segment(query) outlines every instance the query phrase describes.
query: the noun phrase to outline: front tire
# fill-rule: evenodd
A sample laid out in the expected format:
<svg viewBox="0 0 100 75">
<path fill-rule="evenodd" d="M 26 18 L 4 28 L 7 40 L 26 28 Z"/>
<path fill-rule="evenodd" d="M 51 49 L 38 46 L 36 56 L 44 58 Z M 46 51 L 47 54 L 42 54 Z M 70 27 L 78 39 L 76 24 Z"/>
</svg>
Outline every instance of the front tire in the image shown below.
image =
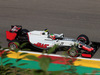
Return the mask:
<svg viewBox="0 0 100 75">
<path fill-rule="evenodd" d="M 77 38 L 77 40 L 82 42 L 88 45 L 90 41 L 89 40 L 89 39 L 86 35 L 82 34 L 83 35 L 79 35 Z"/>
<path fill-rule="evenodd" d="M 69 56 L 73 57 L 77 57 L 80 56 L 80 51 L 77 49 L 73 50 L 72 48 L 69 48 L 68 52 L 67 52 Z"/>
<path fill-rule="evenodd" d="M 18 41 L 14 40 L 12 42 L 11 40 L 8 44 L 8 47 L 12 50 L 18 49 L 20 45 L 20 43 Z"/>
</svg>

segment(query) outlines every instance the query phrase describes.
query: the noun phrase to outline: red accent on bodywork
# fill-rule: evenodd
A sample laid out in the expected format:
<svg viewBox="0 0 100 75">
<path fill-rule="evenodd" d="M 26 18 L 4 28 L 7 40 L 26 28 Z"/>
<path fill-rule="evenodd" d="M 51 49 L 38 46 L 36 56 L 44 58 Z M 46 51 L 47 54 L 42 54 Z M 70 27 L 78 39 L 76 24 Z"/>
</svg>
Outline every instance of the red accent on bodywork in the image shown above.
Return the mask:
<svg viewBox="0 0 100 75">
<path fill-rule="evenodd" d="M 17 32 L 22 28 L 15 26 L 9 31 Z"/>
<path fill-rule="evenodd" d="M 50 36 L 54 41 L 56 39 L 55 36 L 50 35 Z"/>
<path fill-rule="evenodd" d="M 90 54 L 84 54 L 84 53 L 80 56 L 90 58 L 93 56 Z"/>
<path fill-rule="evenodd" d="M 8 31 L 6 31 L 6 38 L 9 40 L 14 40 L 17 35 L 17 33 L 12 33 Z"/>
<path fill-rule="evenodd" d="M 44 44 L 37 42 L 39 43 L 33 44 L 36 46 L 42 48 L 47 48 L 48 45 L 49 47 L 49 44 Z"/>
<path fill-rule="evenodd" d="M 46 47 L 49 46 L 49 44 L 45 44 L 44 47 L 44 48 L 48 48 Z"/>
<path fill-rule="evenodd" d="M 82 48 L 82 49 L 86 50 L 90 52 L 94 50 L 91 46 L 91 48 L 89 48 L 83 45 Z"/>
<path fill-rule="evenodd" d="M 29 39 L 29 34 L 27 32 L 28 42 L 30 43 L 31 45 L 31 43 Z"/>
</svg>

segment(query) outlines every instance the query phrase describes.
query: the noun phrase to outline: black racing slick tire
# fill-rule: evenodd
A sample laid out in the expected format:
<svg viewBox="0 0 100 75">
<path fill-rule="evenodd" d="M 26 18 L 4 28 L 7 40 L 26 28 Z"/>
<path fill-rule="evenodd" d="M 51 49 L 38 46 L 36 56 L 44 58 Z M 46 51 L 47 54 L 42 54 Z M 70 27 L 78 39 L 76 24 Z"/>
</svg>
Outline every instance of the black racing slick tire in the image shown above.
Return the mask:
<svg viewBox="0 0 100 75">
<path fill-rule="evenodd" d="M 26 29 L 22 29 L 21 31 L 21 35 L 24 36 L 26 36 L 29 31 Z"/>
<path fill-rule="evenodd" d="M 19 38 L 16 40 L 20 40 L 18 41 L 23 42 L 28 41 L 28 37 L 27 33 L 30 32 L 26 29 L 21 29 L 23 30 L 19 31 L 17 38 Z"/>
<path fill-rule="evenodd" d="M 69 49 L 67 52 L 68 55 L 72 57 L 76 57 L 80 56 L 80 52 L 79 49 L 72 50 L 74 49 L 70 48 Z"/>
<path fill-rule="evenodd" d="M 88 45 L 90 43 L 89 39 L 86 35 L 82 34 L 78 36 L 77 39 L 77 40 L 82 42 Z"/>
<path fill-rule="evenodd" d="M 12 50 L 18 49 L 20 45 L 20 43 L 18 41 L 14 40 L 12 42 L 11 40 L 8 44 L 8 47 Z"/>
</svg>

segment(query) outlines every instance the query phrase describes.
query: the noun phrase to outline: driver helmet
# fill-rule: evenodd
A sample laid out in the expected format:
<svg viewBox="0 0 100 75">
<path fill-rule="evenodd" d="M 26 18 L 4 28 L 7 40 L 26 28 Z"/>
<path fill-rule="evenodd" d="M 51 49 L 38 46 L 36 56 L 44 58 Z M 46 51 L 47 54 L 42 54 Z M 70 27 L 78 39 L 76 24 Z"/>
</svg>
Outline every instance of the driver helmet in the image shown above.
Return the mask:
<svg viewBox="0 0 100 75">
<path fill-rule="evenodd" d="M 44 29 L 45 32 L 48 32 L 48 29 Z"/>
<path fill-rule="evenodd" d="M 48 29 L 44 29 L 44 31 L 48 33 L 49 35 L 49 33 Z"/>
</svg>

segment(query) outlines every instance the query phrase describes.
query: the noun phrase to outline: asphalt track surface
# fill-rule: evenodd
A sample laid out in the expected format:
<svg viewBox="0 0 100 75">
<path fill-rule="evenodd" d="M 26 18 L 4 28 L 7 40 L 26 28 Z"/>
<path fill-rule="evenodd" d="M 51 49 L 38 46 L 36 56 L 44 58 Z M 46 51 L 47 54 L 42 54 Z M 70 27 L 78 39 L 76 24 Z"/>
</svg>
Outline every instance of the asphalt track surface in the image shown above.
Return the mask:
<svg viewBox="0 0 100 75">
<path fill-rule="evenodd" d="M 92 41 L 96 41 L 100 42 L 100 0 L 0 0 L 0 40 L 2 47 L 7 47 L 6 34 L 6 30 L 9 30 L 11 25 L 22 25 L 24 29 L 25 28 L 31 31 L 32 30 L 42 30 L 46 28 L 48 28 L 50 33 L 64 33 L 65 36 L 75 38 L 80 34 L 86 34 Z M 100 58 L 100 48 L 95 54 L 93 57 L 96 58 Z"/>
</svg>

